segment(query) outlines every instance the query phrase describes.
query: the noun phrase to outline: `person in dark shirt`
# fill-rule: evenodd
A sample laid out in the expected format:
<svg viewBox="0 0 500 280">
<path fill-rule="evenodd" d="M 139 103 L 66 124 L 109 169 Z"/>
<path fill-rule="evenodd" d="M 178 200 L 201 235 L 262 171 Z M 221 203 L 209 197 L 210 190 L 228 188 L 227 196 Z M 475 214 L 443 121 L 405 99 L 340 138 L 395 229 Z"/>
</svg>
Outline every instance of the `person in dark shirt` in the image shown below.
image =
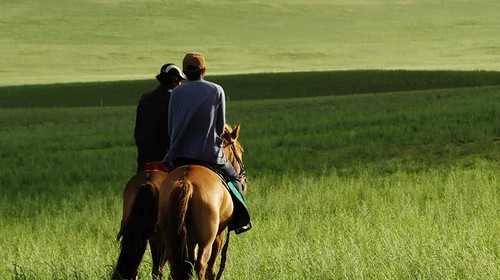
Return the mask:
<svg viewBox="0 0 500 280">
<path fill-rule="evenodd" d="M 137 149 L 137 172 L 143 171 L 147 163 L 152 162 L 161 162 L 168 150 L 170 143 L 170 138 L 168 132 L 168 110 L 170 97 L 172 90 L 181 84 L 185 77 L 181 70 L 174 63 L 167 63 L 161 67 L 160 72 L 156 77 L 160 84 L 156 89 L 141 96 L 137 107 L 134 134 L 135 142 Z"/>
</svg>

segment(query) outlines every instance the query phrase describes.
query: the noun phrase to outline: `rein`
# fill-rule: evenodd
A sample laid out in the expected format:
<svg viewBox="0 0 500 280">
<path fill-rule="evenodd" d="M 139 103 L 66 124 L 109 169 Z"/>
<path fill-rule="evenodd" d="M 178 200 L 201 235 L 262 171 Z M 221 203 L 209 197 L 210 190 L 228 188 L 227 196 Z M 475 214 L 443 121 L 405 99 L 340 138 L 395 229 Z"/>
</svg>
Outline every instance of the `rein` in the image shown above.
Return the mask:
<svg viewBox="0 0 500 280">
<path fill-rule="evenodd" d="M 228 143 L 229 147 L 230 146 L 234 156 L 237 162 L 240 167 L 240 171 L 238 174 L 241 180 L 242 177 L 243 178 L 246 180 L 246 173 L 244 169 L 244 165 L 242 161 L 238 156 L 236 150 L 234 146 L 234 142 Z"/>
<path fill-rule="evenodd" d="M 227 236 L 225 244 L 222 249 L 221 255 L 221 259 L 220 264 L 219 271 L 217 275 L 216 280 L 220 280 L 220 279 L 225 268 L 225 266 L 227 255 L 228 246 L 230 234 L 230 233 L 229 229 L 227 232 Z"/>
<path fill-rule="evenodd" d="M 220 280 L 220 279 L 225 268 L 228 247 L 229 243 L 230 232 L 228 229 L 227 234 L 226 241 L 222 249 L 221 254 L 221 259 L 218 274 L 217 272 L 216 280 Z M 240 171 L 238 175 L 240 178 L 245 178 L 246 181 L 246 173 L 244 170 L 244 165 L 242 161 L 238 156 L 238 155 L 234 146 L 234 142 L 231 142 L 227 144 L 232 147 L 231 148 L 233 155 L 237 162 L 240 167 Z"/>
<path fill-rule="evenodd" d="M 216 280 L 220 280 L 220 279 L 225 268 L 228 247 L 229 243 L 230 232 L 231 231 L 227 230 L 227 234 L 226 241 L 221 251 L 221 259 L 219 267 L 219 270 L 216 277 Z M 236 152 L 235 143 L 234 141 L 228 142 L 230 141 L 226 141 L 227 145 L 229 145 L 231 148 L 232 153 L 240 168 L 240 173 L 239 171 L 238 175 L 241 181 L 242 177 L 246 182 L 246 173 L 244 169 L 244 165 L 241 159 Z"/>
</svg>

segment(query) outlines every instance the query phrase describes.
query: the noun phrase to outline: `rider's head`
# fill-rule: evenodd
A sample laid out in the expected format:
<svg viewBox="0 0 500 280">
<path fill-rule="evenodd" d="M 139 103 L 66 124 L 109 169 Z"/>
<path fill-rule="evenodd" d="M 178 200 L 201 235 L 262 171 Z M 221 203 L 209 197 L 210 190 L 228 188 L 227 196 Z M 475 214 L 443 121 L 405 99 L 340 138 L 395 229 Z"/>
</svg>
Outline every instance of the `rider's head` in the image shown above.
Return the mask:
<svg viewBox="0 0 500 280">
<path fill-rule="evenodd" d="M 170 85 L 179 85 L 182 80 L 186 79 L 179 67 L 172 63 L 167 63 L 161 67 L 160 72 L 156 77 L 156 78 L 161 84 L 169 86 Z"/>
<path fill-rule="evenodd" d="M 204 57 L 202 54 L 195 52 L 190 52 L 185 55 L 185 56 L 183 60 L 183 71 L 186 76 L 187 76 L 188 80 L 198 80 L 202 78 L 206 72 L 206 66 Z"/>
</svg>

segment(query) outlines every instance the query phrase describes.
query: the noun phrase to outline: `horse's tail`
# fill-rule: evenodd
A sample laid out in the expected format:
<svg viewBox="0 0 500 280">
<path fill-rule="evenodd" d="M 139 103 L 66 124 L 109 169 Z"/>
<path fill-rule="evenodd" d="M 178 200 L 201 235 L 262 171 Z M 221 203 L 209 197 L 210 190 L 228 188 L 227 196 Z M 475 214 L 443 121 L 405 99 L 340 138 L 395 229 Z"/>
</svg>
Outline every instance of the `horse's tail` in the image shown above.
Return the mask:
<svg viewBox="0 0 500 280">
<path fill-rule="evenodd" d="M 167 238 L 167 246 L 171 249 L 170 254 L 172 275 L 178 275 L 173 279 L 189 279 L 192 271 L 192 266 L 189 262 L 187 236 L 186 218 L 188 211 L 188 205 L 193 193 L 193 186 L 191 182 L 185 178 L 182 180 L 178 181 L 174 184 L 174 188 L 171 194 L 168 206 L 170 210 L 168 214 L 168 228 L 166 232 Z"/>
<path fill-rule="evenodd" d="M 140 186 L 134 201 L 133 207 L 127 221 L 118 234 L 118 238 L 122 237 L 121 244 L 121 250 L 116 267 L 115 273 L 119 273 L 120 276 L 126 279 L 134 277 L 144 254 L 147 245 L 147 241 L 153 232 L 157 222 L 158 204 L 159 192 L 157 188 L 148 182 Z"/>
</svg>

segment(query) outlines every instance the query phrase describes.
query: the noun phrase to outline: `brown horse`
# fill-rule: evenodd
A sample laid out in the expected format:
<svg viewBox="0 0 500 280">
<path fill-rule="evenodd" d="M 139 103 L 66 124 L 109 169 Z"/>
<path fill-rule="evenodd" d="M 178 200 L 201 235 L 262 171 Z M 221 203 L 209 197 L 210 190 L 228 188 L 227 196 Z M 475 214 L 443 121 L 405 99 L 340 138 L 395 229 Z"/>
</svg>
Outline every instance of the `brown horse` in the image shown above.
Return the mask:
<svg viewBox="0 0 500 280">
<path fill-rule="evenodd" d="M 117 264 L 113 273 L 112 279 L 137 279 L 139 271 L 140 263 L 146 250 L 148 239 L 149 241 L 153 264 L 152 278 L 161 279 L 163 273 L 162 270 L 166 261 L 166 251 L 165 244 L 161 235 L 156 229 L 160 185 L 168 173 L 160 170 L 147 170 L 138 173 L 129 180 L 124 190 L 123 213 L 120 230 L 117 239 L 122 238 L 121 243 L 121 249 Z"/>
<path fill-rule="evenodd" d="M 215 269 L 217 257 L 221 250 L 224 239 L 224 232 L 230 223 L 233 216 L 234 205 L 230 193 L 226 188 L 223 180 L 214 172 L 210 169 L 199 165 L 185 165 L 177 168 L 167 175 L 161 186 L 159 201 L 158 223 L 167 246 L 167 259 L 170 265 L 170 275 L 175 280 L 191 279 L 192 273 L 192 263 L 198 279 L 215 279 L 216 274 Z M 246 179 L 244 175 L 243 165 L 241 160 L 243 149 L 237 140 L 239 135 L 240 126 L 238 125 L 232 130 L 228 125 L 222 137 L 224 141 L 223 146 L 225 154 L 234 167 L 236 172 L 240 174 L 242 183 L 246 190 Z M 218 277 L 222 274 L 224 260 L 221 264 Z"/>
<path fill-rule="evenodd" d="M 153 269 L 152 273 L 153 279 L 161 279 L 163 275 L 163 268 L 166 262 L 167 250 L 163 236 L 157 226 L 158 206 L 159 195 L 162 182 L 168 174 L 158 169 L 159 170 L 148 170 L 138 173 L 127 182 L 123 195 L 123 212 L 120 230 L 116 239 L 121 239 L 121 249 L 117 264 L 113 273 L 112 279 L 138 279 L 140 265 L 149 240 L 153 263 Z M 241 155 L 243 150 L 237 141 L 239 133 L 239 124 L 233 131 L 227 125 L 225 133 L 221 136 L 224 140 L 224 151 L 229 160 L 234 163 L 238 163 L 235 167 L 236 171 L 243 176 L 241 178 L 246 180 L 241 159 Z M 223 261 L 221 261 L 221 267 L 219 274 L 223 272 Z M 221 245 L 224 236 L 218 236 Z M 246 181 L 242 180 L 244 188 L 246 188 Z M 216 174 L 210 171 L 211 176 Z M 193 168 L 201 168 L 199 165 Z M 216 252 L 220 251 L 220 245 Z M 220 184 L 220 177 L 217 178 Z M 232 207 L 230 213 L 232 216 Z"/>
</svg>

